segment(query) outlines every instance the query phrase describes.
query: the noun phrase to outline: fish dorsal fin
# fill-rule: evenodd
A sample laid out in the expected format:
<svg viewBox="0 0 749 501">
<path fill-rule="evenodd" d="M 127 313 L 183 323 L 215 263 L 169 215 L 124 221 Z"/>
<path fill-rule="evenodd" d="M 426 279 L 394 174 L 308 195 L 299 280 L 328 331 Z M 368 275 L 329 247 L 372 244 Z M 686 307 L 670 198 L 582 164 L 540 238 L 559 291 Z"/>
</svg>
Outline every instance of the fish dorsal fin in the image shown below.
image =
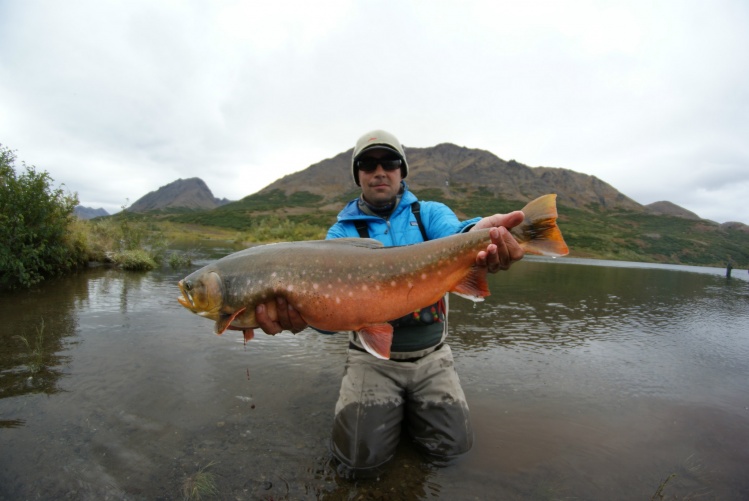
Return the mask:
<svg viewBox="0 0 749 501">
<path fill-rule="evenodd" d="M 379 241 L 374 239 L 368 238 L 338 238 L 336 239 L 326 240 L 326 242 L 338 244 L 343 245 L 348 245 L 360 247 L 371 248 L 381 248 L 385 246 Z"/>
</svg>

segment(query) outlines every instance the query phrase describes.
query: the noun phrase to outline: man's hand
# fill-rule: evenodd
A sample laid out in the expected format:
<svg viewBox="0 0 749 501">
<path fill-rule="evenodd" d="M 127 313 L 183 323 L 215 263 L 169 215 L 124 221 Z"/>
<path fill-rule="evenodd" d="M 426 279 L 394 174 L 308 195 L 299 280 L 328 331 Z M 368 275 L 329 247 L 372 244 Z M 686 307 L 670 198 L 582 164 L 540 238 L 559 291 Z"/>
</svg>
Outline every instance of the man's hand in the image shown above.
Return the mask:
<svg viewBox="0 0 749 501">
<path fill-rule="evenodd" d="M 486 251 L 481 251 L 477 254 L 476 265 L 487 267 L 490 273 L 495 273 L 500 270 L 507 270 L 515 262 L 523 258 L 525 252 L 508 230 L 523 222 L 524 216 L 523 211 L 515 211 L 508 214 L 496 214 L 482 219 L 473 226 L 470 231 L 481 229 L 491 228 L 490 235 L 492 243 L 488 245 Z"/>
<path fill-rule="evenodd" d="M 275 301 L 272 299 L 264 303 L 260 304 L 256 307 L 255 314 L 259 327 L 267 334 L 274 335 L 286 330 L 296 333 L 307 327 L 307 323 L 298 312 L 283 297 L 276 297 Z"/>
</svg>

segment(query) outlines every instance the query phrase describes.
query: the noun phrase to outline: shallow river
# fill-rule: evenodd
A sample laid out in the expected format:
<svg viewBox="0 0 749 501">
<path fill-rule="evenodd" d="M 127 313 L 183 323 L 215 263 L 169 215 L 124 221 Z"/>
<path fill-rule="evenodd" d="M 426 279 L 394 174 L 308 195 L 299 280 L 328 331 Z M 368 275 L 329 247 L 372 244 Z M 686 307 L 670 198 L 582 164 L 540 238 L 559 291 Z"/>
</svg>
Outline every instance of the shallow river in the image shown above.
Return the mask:
<svg viewBox="0 0 749 501">
<path fill-rule="evenodd" d="M 327 448 L 347 344 L 345 335 L 327 336 L 308 330 L 297 335 L 259 336 L 245 346 L 239 333 L 213 336 L 211 323 L 178 306 L 176 282 L 190 271 L 164 269 L 142 274 L 98 269 L 0 297 L 0 499 L 181 499 L 184 483 L 202 469 L 213 477 L 221 499 L 608 499 L 749 499 L 749 283 L 746 270 L 736 270 L 728 281 L 721 270 L 562 259 L 554 261 L 528 259 L 491 278 L 492 296 L 480 305 L 452 296 L 450 341 L 472 414 L 476 436 L 474 449 L 458 463 L 441 469 L 425 463 L 405 439 L 389 469 L 376 480 L 352 482 L 337 477 Z"/>
</svg>

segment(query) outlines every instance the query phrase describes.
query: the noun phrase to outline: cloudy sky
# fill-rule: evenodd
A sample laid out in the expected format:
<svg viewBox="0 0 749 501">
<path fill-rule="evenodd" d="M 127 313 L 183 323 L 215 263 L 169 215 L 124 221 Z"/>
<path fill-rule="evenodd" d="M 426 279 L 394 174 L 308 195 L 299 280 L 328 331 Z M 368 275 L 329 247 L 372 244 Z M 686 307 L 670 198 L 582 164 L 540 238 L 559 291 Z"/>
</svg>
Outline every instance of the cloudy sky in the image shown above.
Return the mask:
<svg viewBox="0 0 749 501">
<path fill-rule="evenodd" d="M 378 127 L 394 132 L 407 147 L 425 147 L 447 142 L 480 149 L 533 166 L 563 167 L 598 177 L 642 204 L 668 200 L 711 220 L 749 222 L 749 63 L 749 3 L 744 0 L 510 1 L 342 1 L 116 1 L 0 0 L 0 144 L 16 151 L 18 159 L 50 173 L 56 184 L 78 193 L 82 205 L 113 211 L 178 178 L 202 177 L 216 196 L 235 200 L 255 192 L 276 179 L 349 149 L 361 134 Z"/>
</svg>

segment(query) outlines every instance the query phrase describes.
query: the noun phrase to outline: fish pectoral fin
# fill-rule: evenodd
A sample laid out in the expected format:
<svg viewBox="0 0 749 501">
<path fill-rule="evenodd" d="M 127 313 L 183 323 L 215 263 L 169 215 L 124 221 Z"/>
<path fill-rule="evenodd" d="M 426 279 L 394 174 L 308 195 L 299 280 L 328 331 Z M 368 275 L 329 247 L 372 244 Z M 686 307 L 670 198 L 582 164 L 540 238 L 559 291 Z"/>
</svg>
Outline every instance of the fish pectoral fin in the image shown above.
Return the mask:
<svg viewBox="0 0 749 501">
<path fill-rule="evenodd" d="M 220 335 L 224 333 L 229 327 L 236 317 L 245 311 L 245 308 L 242 308 L 231 314 L 222 314 L 216 322 L 215 326 L 215 330 L 216 334 Z"/>
<path fill-rule="evenodd" d="M 486 279 L 487 275 L 487 268 L 474 265 L 463 280 L 458 283 L 450 292 L 454 293 L 462 297 L 475 301 L 483 301 L 483 298 L 490 295 L 488 284 Z"/>
<path fill-rule="evenodd" d="M 390 350 L 392 342 L 393 332 L 393 326 L 387 323 L 368 325 L 357 332 L 360 341 L 367 352 L 380 359 L 390 359 Z"/>
</svg>

